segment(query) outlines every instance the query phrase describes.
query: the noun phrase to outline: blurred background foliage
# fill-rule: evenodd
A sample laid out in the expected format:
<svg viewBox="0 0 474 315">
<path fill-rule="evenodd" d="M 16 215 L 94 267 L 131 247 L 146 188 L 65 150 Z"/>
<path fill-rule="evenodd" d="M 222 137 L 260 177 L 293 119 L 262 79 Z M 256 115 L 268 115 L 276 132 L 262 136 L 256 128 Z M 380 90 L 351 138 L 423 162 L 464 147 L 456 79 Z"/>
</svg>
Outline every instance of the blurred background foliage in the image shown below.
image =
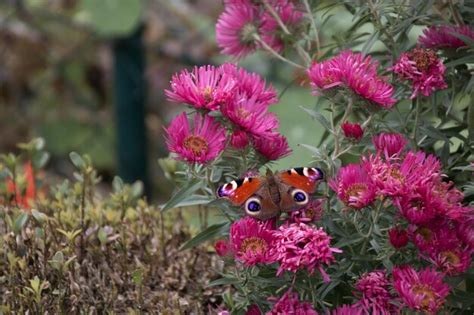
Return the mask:
<svg viewBox="0 0 474 315">
<path fill-rule="evenodd" d="M 172 188 L 155 159 L 167 156 L 163 138 L 163 126 L 183 108 L 167 102 L 163 90 L 168 87 L 171 75 L 181 69 L 204 64 L 219 64 L 230 59 L 220 54 L 215 42 L 214 22 L 222 11 L 222 1 L 208 0 L 22 0 L 2 0 L 0 5 L 0 122 L 2 133 L 0 152 L 16 151 L 16 143 L 28 141 L 34 137 L 42 136 L 52 157 L 47 170 L 52 177 L 71 174 L 67 154 L 72 151 L 90 154 L 105 184 L 110 183 L 117 170 L 117 145 L 113 87 L 113 45 L 120 39 L 144 25 L 143 42 L 146 60 L 145 78 L 147 95 L 146 102 L 146 120 L 149 168 L 148 173 L 153 185 L 152 195 L 162 202 L 168 198 Z M 275 86 L 282 96 L 279 104 L 273 107 L 281 122 L 280 130 L 287 138 L 295 153 L 275 164 L 276 169 L 308 164 L 311 159 L 311 152 L 299 146 L 301 142 L 317 146 L 321 138 L 304 139 L 306 130 L 324 132 L 320 125 L 302 111 L 299 107 L 314 107 L 318 99 L 311 95 L 307 87 L 302 86 L 302 75 L 281 63 L 275 62 L 260 52 L 240 61 L 241 65 L 262 75 Z M 352 31 L 358 19 L 343 5 L 332 7 L 331 1 L 318 1 L 318 8 L 331 7 L 327 10 L 318 10 L 317 20 L 322 21 L 321 34 L 322 47 L 335 43 L 339 48 L 361 48 L 375 30 L 366 20 L 356 33 Z M 414 26 L 408 35 L 414 44 L 423 26 Z M 433 10 L 441 12 L 447 3 L 434 1 Z M 374 54 L 385 49 L 382 43 L 376 42 L 371 50 Z M 331 49 L 327 46 L 322 53 Z"/>
</svg>

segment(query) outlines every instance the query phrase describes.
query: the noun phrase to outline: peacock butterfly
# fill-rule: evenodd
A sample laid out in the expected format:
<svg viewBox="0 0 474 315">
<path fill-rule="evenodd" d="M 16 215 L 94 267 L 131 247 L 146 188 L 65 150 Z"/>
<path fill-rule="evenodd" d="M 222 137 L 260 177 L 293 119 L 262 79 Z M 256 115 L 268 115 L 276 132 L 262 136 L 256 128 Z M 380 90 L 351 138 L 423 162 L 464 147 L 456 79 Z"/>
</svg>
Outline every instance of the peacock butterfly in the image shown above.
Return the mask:
<svg viewBox="0 0 474 315">
<path fill-rule="evenodd" d="M 279 172 L 275 174 L 268 170 L 266 176 L 246 177 L 232 181 L 223 185 L 218 188 L 217 193 L 217 197 L 228 199 L 234 206 L 243 206 L 247 215 L 261 220 L 265 220 L 279 216 L 282 211 L 287 211 L 293 208 L 306 205 L 310 199 L 310 195 L 316 191 L 317 185 L 324 177 L 322 170 L 318 168 L 301 167 Z"/>
</svg>

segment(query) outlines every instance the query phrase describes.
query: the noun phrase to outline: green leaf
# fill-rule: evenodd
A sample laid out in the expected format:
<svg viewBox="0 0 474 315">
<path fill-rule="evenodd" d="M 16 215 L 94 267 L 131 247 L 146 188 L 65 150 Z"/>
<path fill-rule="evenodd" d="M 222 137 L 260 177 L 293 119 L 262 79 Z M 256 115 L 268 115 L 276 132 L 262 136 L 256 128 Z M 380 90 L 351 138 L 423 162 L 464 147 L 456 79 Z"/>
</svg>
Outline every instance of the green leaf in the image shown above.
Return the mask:
<svg viewBox="0 0 474 315">
<path fill-rule="evenodd" d="M 311 109 L 306 108 L 301 106 L 301 108 L 311 116 L 319 121 L 323 126 L 325 128 L 330 131 L 332 130 L 331 127 L 330 123 L 321 113 Z"/>
<path fill-rule="evenodd" d="M 206 229 L 202 231 L 197 235 L 193 238 L 185 243 L 180 247 L 180 250 L 184 250 L 195 247 L 204 242 L 208 240 L 223 234 L 227 229 L 229 225 L 228 221 L 223 223 L 215 224 L 210 226 Z"/>
<path fill-rule="evenodd" d="M 20 232 L 27 222 L 29 217 L 27 213 L 21 213 L 15 220 L 13 226 L 13 230 L 15 234 L 18 234 Z"/>
<path fill-rule="evenodd" d="M 378 39 L 380 35 L 380 33 L 381 32 L 377 31 L 370 36 L 368 40 L 363 47 L 361 51 L 362 55 L 367 55 L 367 54 L 371 49 L 374 44 Z"/>
<path fill-rule="evenodd" d="M 216 286 L 234 284 L 239 283 L 239 279 L 232 277 L 223 277 L 210 282 L 207 286 L 207 287 L 211 287 Z"/>
<path fill-rule="evenodd" d="M 31 211 L 32 215 L 39 224 L 42 225 L 47 218 L 48 217 L 44 214 L 34 209 Z"/>
<path fill-rule="evenodd" d="M 81 170 L 85 168 L 86 164 L 82 157 L 77 153 L 75 152 L 71 152 L 69 155 L 70 158 L 74 166 L 79 170 Z"/>
<path fill-rule="evenodd" d="M 82 0 L 82 10 L 79 15 L 79 18 L 83 21 L 93 26 L 100 35 L 109 36 L 119 36 L 128 34 L 136 28 L 140 21 L 143 8 L 142 0 Z"/>
<path fill-rule="evenodd" d="M 141 286 L 143 282 L 144 270 L 141 268 L 137 269 L 132 272 L 132 279 L 136 286 Z"/>
<path fill-rule="evenodd" d="M 162 206 L 161 211 L 165 211 L 169 209 L 177 207 L 181 202 L 189 198 L 189 196 L 199 189 L 203 187 L 204 183 L 204 182 L 198 179 L 194 179 L 188 182 L 188 183 L 172 196 L 170 200 L 167 203 Z"/>
</svg>

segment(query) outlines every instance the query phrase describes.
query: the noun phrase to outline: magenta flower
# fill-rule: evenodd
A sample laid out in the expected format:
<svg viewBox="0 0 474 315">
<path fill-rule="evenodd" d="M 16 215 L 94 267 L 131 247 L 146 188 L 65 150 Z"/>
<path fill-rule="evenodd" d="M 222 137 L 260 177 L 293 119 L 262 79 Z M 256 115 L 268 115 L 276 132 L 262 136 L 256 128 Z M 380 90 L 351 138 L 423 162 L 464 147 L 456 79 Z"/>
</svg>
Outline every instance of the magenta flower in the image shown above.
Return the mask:
<svg viewBox="0 0 474 315">
<path fill-rule="evenodd" d="M 314 199 L 306 205 L 291 212 L 291 216 L 290 221 L 292 223 L 309 223 L 317 221 L 321 219 L 323 212 L 323 205 L 325 201 L 324 199 Z"/>
<path fill-rule="evenodd" d="M 308 73 L 316 94 L 323 94 L 327 92 L 331 95 L 333 89 L 337 87 L 348 89 L 358 95 L 367 102 L 376 104 L 387 109 L 391 108 L 396 101 L 393 97 L 394 88 L 381 77 L 377 75 L 378 62 L 372 62 L 370 55 L 365 57 L 361 54 L 350 51 L 346 51 L 333 58 L 322 62 L 313 64 Z"/>
<path fill-rule="evenodd" d="M 179 159 L 192 163 L 199 163 L 203 164 L 213 160 L 224 150 L 226 138 L 225 133 L 225 129 L 220 126 L 213 118 L 206 115 L 202 115 L 196 114 L 194 118 L 194 123 L 191 129 L 186 113 L 182 113 L 172 120 L 169 126 L 165 129 L 166 135 L 166 143 L 170 152 L 176 153 Z"/>
<path fill-rule="evenodd" d="M 173 75 L 171 82 L 171 90 L 165 90 L 165 93 L 169 100 L 176 102 L 181 102 L 193 106 L 194 108 L 201 109 L 215 110 L 230 96 L 234 89 L 237 82 L 233 77 L 227 74 L 220 69 L 213 66 L 207 65 L 208 66 L 195 67 L 192 72 L 185 70 L 177 74 Z"/>
<path fill-rule="evenodd" d="M 248 266 L 251 266 L 260 263 L 272 263 L 271 251 L 273 244 L 273 240 L 272 231 L 264 224 L 250 217 L 246 217 L 235 222 L 231 225 L 230 232 L 230 242 L 236 259 Z"/>
<path fill-rule="evenodd" d="M 353 208 L 360 209 L 370 205 L 375 200 L 376 194 L 375 187 L 371 179 L 362 167 L 358 164 L 350 164 L 340 169 L 335 179 L 334 179 L 329 182 L 329 186 L 337 193 L 339 199 L 346 205 Z"/>
<path fill-rule="evenodd" d="M 458 26 L 446 25 L 433 25 L 423 31 L 423 35 L 418 38 L 418 41 L 422 47 L 427 48 L 454 48 L 454 49 L 468 46 L 468 44 L 462 39 L 455 35 L 461 35 L 466 37 L 474 41 L 474 32 L 469 25 Z"/>
<path fill-rule="evenodd" d="M 240 58 L 245 56 L 255 51 L 256 47 L 254 36 L 257 32 L 260 24 L 256 8 L 249 4 L 243 3 L 226 5 L 224 11 L 219 17 L 216 26 L 216 38 L 218 46 L 220 47 L 223 54 L 230 55 Z"/>
<path fill-rule="evenodd" d="M 408 141 L 402 134 L 394 133 L 380 133 L 372 138 L 372 142 L 374 145 L 377 153 L 386 158 L 387 160 L 394 156 L 399 156 L 402 152 L 408 143 Z"/>
<path fill-rule="evenodd" d="M 410 51 L 402 54 L 396 64 L 392 68 L 395 73 L 397 73 L 402 80 L 407 80 L 411 82 L 413 91 L 410 98 L 416 98 L 420 93 L 427 97 L 437 90 L 447 88 L 447 85 L 444 80 L 445 66 L 434 51 L 420 48 L 415 48 Z"/>
<path fill-rule="evenodd" d="M 219 240 L 215 242 L 214 247 L 215 250 L 218 255 L 222 257 L 231 254 L 230 244 L 228 241 L 224 240 Z"/>
<path fill-rule="evenodd" d="M 430 254 L 430 260 L 443 272 L 447 274 L 452 276 L 460 274 L 466 272 L 471 264 L 471 260 L 472 250 L 462 248 L 458 245 L 441 251 L 432 251 Z"/>
<path fill-rule="evenodd" d="M 247 310 L 245 314 L 246 315 L 262 315 L 262 313 L 259 308 L 258 305 L 254 304 L 252 304 Z"/>
<path fill-rule="evenodd" d="M 333 315 L 366 315 L 367 313 L 365 310 L 358 305 L 343 305 L 336 308 L 329 312 L 328 314 Z"/>
<path fill-rule="evenodd" d="M 450 289 L 448 285 L 443 283 L 443 274 L 433 271 L 428 268 L 418 272 L 411 267 L 405 266 L 407 267 L 395 267 L 393 270 L 394 286 L 400 297 L 407 306 L 412 309 L 417 311 L 431 313 L 436 313 L 444 303 L 446 298 L 449 293 Z"/>
<path fill-rule="evenodd" d="M 384 271 L 379 270 L 363 274 L 357 282 L 356 281 L 355 287 L 359 292 L 355 294 L 360 300 L 356 303 L 369 314 L 391 314 L 395 311 L 394 306 L 391 302 L 394 298 L 390 292 L 390 283 Z"/>
<path fill-rule="evenodd" d="M 339 249 L 330 247 L 330 242 L 331 238 L 326 234 L 322 228 L 317 228 L 309 226 L 303 223 L 295 223 L 281 226 L 273 232 L 274 241 L 273 254 L 275 259 L 280 265 L 276 275 L 279 275 L 286 271 L 296 272 L 301 269 L 306 269 L 312 274 L 317 268 L 325 281 L 329 282 L 329 277 L 322 267 L 323 264 L 328 265 L 335 261 L 333 254 L 343 252 Z"/>
<path fill-rule="evenodd" d="M 419 224 L 427 223 L 436 217 L 441 214 L 439 210 L 441 205 L 438 198 L 434 198 L 433 190 L 432 186 L 426 183 L 421 183 L 418 185 L 413 185 L 410 192 L 408 192 L 394 198 L 393 202 L 400 212 L 410 223 Z"/>
<path fill-rule="evenodd" d="M 270 84 L 267 88 L 265 80 L 263 80 L 259 74 L 255 73 L 249 72 L 242 68 L 238 68 L 235 64 L 229 63 L 225 63 L 219 68 L 226 74 L 232 77 L 237 83 L 235 87 L 235 94 L 240 96 L 241 98 L 248 99 L 253 98 L 255 102 L 263 106 L 268 106 L 278 102 L 277 94 L 274 88 Z"/>
<path fill-rule="evenodd" d="M 262 22 L 261 26 L 259 30 L 262 40 L 276 51 L 279 52 L 283 50 L 285 45 L 284 38 L 284 34 L 274 16 L 267 10 L 265 10 L 261 18 Z M 299 11 L 294 2 L 288 1 L 273 1 L 272 6 L 274 10 L 278 15 L 283 23 L 291 32 L 297 28 L 303 18 L 303 14 L 300 9 Z"/>
<path fill-rule="evenodd" d="M 474 216 L 471 215 L 470 217 L 466 217 L 465 220 L 457 222 L 456 230 L 458 234 L 458 237 L 472 250 L 474 250 Z"/>
<path fill-rule="evenodd" d="M 318 315 L 318 313 L 314 310 L 312 305 L 308 302 L 300 302 L 297 292 L 292 292 L 291 288 L 279 299 L 273 298 L 269 298 L 270 301 L 277 301 L 273 307 L 271 311 L 267 312 L 266 315 L 282 315 L 286 314 L 303 315 Z"/>
<path fill-rule="evenodd" d="M 361 126 L 360 124 L 356 123 L 353 124 L 348 122 L 345 122 L 341 124 L 341 128 L 343 131 L 344 136 L 349 139 L 354 141 L 358 141 L 363 138 L 364 131 Z"/>
<path fill-rule="evenodd" d="M 409 240 L 407 231 L 405 229 L 398 227 L 394 227 L 388 231 L 389 239 L 389 240 L 391 244 L 394 248 L 399 249 L 405 247 L 408 243 Z"/>
<path fill-rule="evenodd" d="M 231 146 L 237 149 L 242 149 L 246 147 L 249 143 L 249 138 L 246 132 L 241 130 L 235 130 L 231 135 L 230 142 Z"/>
<path fill-rule="evenodd" d="M 221 106 L 221 113 L 235 125 L 245 131 L 255 136 L 264 136 L 270 133 L 279 126 L 279 122 L 275 114 L 268 112 L 268 107 L 264 104 L 260 103 L 253 97 L 249 99 L 245 98 L 241 98 L 237 96 L 233 99 L 228 99 L 226 103 Z"/>
<path fill-rule="evenodd" d="M 274 132 L 267 135 L 255 137 L 252 140 L 255 150 L 260 154 L 266 159 L 271 161 L 280 159 L 288 155 L 292 152 L 288 145 L 287 139 L 279 133 Z"/>
<path fill-rule="evenodd" d="M 450 221 L 443 219 L 435 219 L 425 224 L 417 226 L 418 225 L 410 225 L 408 228 L 408 235 L 410 239 L 420 251 L 428 253 L 439 252 L 446 249 L 451 248 L 460 242 Z"/>
</svg>

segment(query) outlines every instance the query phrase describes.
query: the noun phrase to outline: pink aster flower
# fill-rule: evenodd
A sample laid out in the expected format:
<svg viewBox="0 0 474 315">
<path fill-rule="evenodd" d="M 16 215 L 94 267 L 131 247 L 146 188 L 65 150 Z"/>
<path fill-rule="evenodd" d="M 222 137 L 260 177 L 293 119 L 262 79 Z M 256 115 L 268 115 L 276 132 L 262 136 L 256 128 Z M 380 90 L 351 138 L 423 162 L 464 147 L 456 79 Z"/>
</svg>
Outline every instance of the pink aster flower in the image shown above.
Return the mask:
<svg viewBox="0 0 474 315">
<path fill-rule="evenodd" d="M 450 288 L 447 284 L 443 283 L 443 274 L 431 270 L 427 268 L 418 272 L 412 268 L 407 266 L 408 267 L 395 267 L 393 270 L 394 286 L 400 297 L 407 306 L 412 309 L 418 311 L 430 313 L 436 313 L 444 303 L 446 298 L 450 291 Z"/>
<path fill-rule="evenodd" d="M 394 133 L 380 133 L 372 138 L 372 142 L 374 145 L 377 153 L 385 157 L 387 160 L 394 156 L 394 155 L 399 156 L 404 149 L 408 143 L 408 141 L 402 134 Z"/>
<path fill-rule="evenodd" d="M 230 95 L 234 89 L 236 84 L 236 79 L 227 74 L 220 69 L 210 65 L 195 67 L 192 72 L 185 70 L 177 74 L 173 75 L 171 82 L 171 90 L 165 90 L 165 93 L 169 100 L 176 102 L 180 102 L 188 104 L 198 109 L 202 109 L 214 110 L 219 108 L 220 104 L 224 102 Z"/>
<path fill-rule="evenodd" d="M 237 149 L 242 149 L 246 147 L 249 143 L 249 138 L 246 132 L 241 130 L 236 130 L 238 131 L 234 131 L 231 135 L 230 142 L 231 146 Z"/>
<path fill-rule="evenodd" d="M 460 243 L 455 230 L 455 227 L 450 220 L 442 219 L 435 219 L 425 224 L 419 225 L 410 225 L 408 228 L 408 235 L 410 239 L 420 251 L 426 253 L 439 252 L 451 248 Z"/>
<path fill-rule="evenodd" d="M 471 217 L 466 217 L 465 220 L 456 222 L 457 223 L 456 230 L 458 234 L 458 237 L 472 250 L 474 250 L 474 216 L 469 216 Z"/>
<path fill-rule="evenodd" d="M 273 307 L 271 311 L 267 312 L 266 315 L 283 315 L 287 314 L 302 315 L 318 315 L 318 313 L 314 310 L 312 305 L 308 302 L 300 301 L 297 293 L 290 289 L 279 299 L 273 298 L 269 298 L 270 301 L 277 301 Z"/>
<path fill-rule="evenodd" d="M 335 179 L 330 181 L 329 185 L 337 194 L 339 199 L 348 206 L 353 208 L 360 209 L 370 205 L 375 200 L 376 194 L 375 187 L 371 179 L 362 167 L 358 164 L 350 164 L 340 169 Z"/>
<path fill-rule="evenodd" d="M 284 34 L 274 16 L 267 10 L 265 10 L 262 16 L 262 24 L 259 30 L 261 34 L 262 40 L 278 52 L 282 51 L 284 47 Z M 303 18 L 303 14 L 301 10 L 298 10 L 294 2 L 289 1 L 274 1 L 270 4 L 283 23 L 291 32 L 296 28 L 297 28 Z"/>
<path fill-rule="evenodd" d="M 471 261 L 472 250 L 461 248 L 459 245 L 439 251 L 432 251 L 430 254 L 430 261 L 434 263 L 440 270 L 447 274 L 452 276 L 460 274 L 466 272 L 470 265 Z"/>
<path fill-rule="evenodd" d="M 292 152 L 288 145 L 287 139 L 282 135 L 278 133 L 274 132 L 267 135 L 255 137 L 253 138 L 252 142 L 256 151 L 263 156 L 266 160 L 277 160 L 282 158 L 288 155 Z"/>
<path fill-rule="evenodd" d="M 261 103 L 257 102 L 256 98 L 253 97 L 248 99 L 237 96 L 235 99 L 229 99 L 226 103 L 221 106 L 221 113 L 227 118 L 236 126 L 249 133 L 256 136 L 264 136 L 271 132 L 279 126 L 279 122 L 275 114 L 268 112 L 267 106 Z"/>
<path fill-rule="evenodd" d="M 345 137 L 349 139 L 354 141 L 358 141 L 363 137 L 364 131 L 361 126 L 360 124 L 356 123 L 353 124 L 348 122 L 341 123 L 341 127 L 343 131 Z"/>
<path fill-rule="evenodd" d="M 328 313 L 328 314 L 333 315 L 366 315 L 367 313 L 365 310 L 358 305 L 343 305 L 336 308 L 329 312 Z"/>
<path fill-rule="evenodd" d="M 447 88 L 447 85 L 444 80 L 445 66 L 441 60 L 434 51 L 421 48 L 415 48 L 412 50 L 402 54 L 397 62 L 392 68 L 394 72 L 398 74 L 401 79 L 411 81 L 413 91 L 410 98 L 416 98 L 420 93 L 427 97 L 437 90 Z"/>
<path fill-rule="evenodd" d="M 328 283 L 329 277 L 322 267 L 323 264 L 328 265 L 335 261 L 333 254 L 343 252 L 339 249 L 330 247 L 330 242 L 331 238 L 326 234 L 322 228 L 317 228 L 309 226 L 303 223 L 294 223 L 292 224 L 280 226 L 279 229 L 273 232 L 274 241 L 273 254 L 275 259 L 280 265 L 276 275 L 282 274 L 285 270 L 295 272 L 303 268 L 307 269 L 309 273 L 313 273 L 315 269 L 319 270 L 324 280 Z"/>
<path fill-rule="evenodd" d="M 236 259 L 248 266 L 251 266 L 260 263 L 272 263 L 273 261 L 270 251 L 273 245 L 273 240 L 272 231 L 262 223 L 250 217 L 246 217 L 237 221 L 236 221 L 231 225 L 230 232 L 230 242 Z"/>
<path fill-rule="evenodd" d="M 399 249 L 405 247 L 408 243 L 409 239 L 408 236 L 408 232 L 404 229 L 400 227 L 394 227 L 388 231 L 389 239 L 389 240 L 391 244 L 394 248 Z"/>
<path fill-rule="evenodd" d="M 205 115 L 204 116 L 197 114 L 194 117 L 194 123 L 191 129 L 186 113 L 183 113 L 174 118 L 170 124 L 165 130 L 166 134 L 166 143 L 170 152 L 176 153 L 179 159 L 192 163 L 199 163 L 204 164 L 214 159 L 224 150 L 226 138 L 225 133 L 225 129 L 220 126 L 212 117 Z"/>
<path fill-rule="evenodd" d="M 291 217 L 290 221 L 297 223 L 303 222 L 301 223 L 309 223 L 317 221 L 321 219 L 323 212 L 323 205 L 325 201 L 324 199 L 314 199 L 306 205 L 291 212 Z"/>
<path fill-rule="evenodd" d="M 246 315 L 262 315 L 262 313 L 259 308 L 258 305 L 254 304 L 252 304 L 247 310 L 245 314 Z"/>
<path fill-rule="evenodd" d="M 357 282 L 356 281 L 355 288 L 359 291 L 354 294 L 360 299 L 356 304 L 365 310 L 369 314 L 376 314 L 387 315 L 392 314 L 394 310 L 394 305 L 390 302 L 394 299 L 390 291 L 390 283 L 384 271 L 379 270 L 363 274 Z"/>
<path fill-rule="evenodd" d="M 259 74 L 247 71 L 243 68 L 238 68 L 235 64 L 229 63 L 225 63 L 220 67 L 224 73 L 232 77 L 237 82 L 235 88 L 235 94 L 240 96 L 240 98 L 247 99 L 253 98 L 255 102 L 263 106 L 268 106 L 278 102 L 277 94 L 272 85 L 267 86 L 265 81 Z"/>
<path fill-rule="evenodd" d="M 416 152 L 410 151 L 402 159 L 398 158 L 396 159 L 384 160 L 378 155 L 370 155 L 367 157 L 363 157 L 363 166 L 369 176 L 375 184 L 378 194 L 391 197 L 400 196 L 407 198 L 411 197 L 411 193 L 420 185 L 424 185 L 428 182 L 432 181 L 436 178 L 440 178 L 441 174 L 441 165 L 439 161 L 435 156 L 426 154 L 420 151 Z"/>
<path fill-rule="evenodd" d="M 423 35 L 418 38 L 418 42 L 425 48 L 454 48 L 454 49 L 468 46 L 468 44 L 462 39 L 455 35 L 461 35 L 470 39 L 474 42 L 474 32 L 470 25 L 465 25 L 461 26 L 443 25 L 433 25 L 423 31 Z"/>
<path fill-rule="evenodd" d="M 229 255 L 231 252 L 231 250 L 229 242 L 225 240 L 219 240 L 215 242 L 214 247 L 215 250 L 218 255 L 222 257 L 225 256 Z"/>
<path fill-rule="evenodd" d="M 240 3 L 242 4 L 226 5 L 223 13 L 219 17 L 216 26 L 216 38 L 218 46 L 221 48 L 223 54 L 230 55 L 240 58 L 245 56 L 255 51 L 256 47 L 256 42 L 253 36 L 257 33 L 260 22 L 256 8 L 250 4 Z"/>
<path fill-rule="evenodd" d="M 337 87 L 349 89 L 363 99 L 387 109 L 391 108 L 396 101 L 393 97 L 394 88 L 381 77 L 377 75 L 378 62 L 372 62 L 370 55 L 365 57 L 359 53 L 355 53 L 351 51 L 346 51 L 333 58 L 322 62 L 313 64 L 314 65 L 307 71 L 316 94 L 321 94 L 328 92 L 332 93 L 331 90 Z"/>
<path fill-rule="evenodd" d="M 431 185 L 427 184 L 419 184 L 411 187 L 412 189 L 408 194 L 408 192 L 394 198 L 393 202 L 399 210 L 400 212 L 410 223 L 419 224 L 427 223 L 436 217 L 441 214 L 439 210 L 441 205 L 438 198 L 434 198 L 433 189 Z"/>
</svg>

